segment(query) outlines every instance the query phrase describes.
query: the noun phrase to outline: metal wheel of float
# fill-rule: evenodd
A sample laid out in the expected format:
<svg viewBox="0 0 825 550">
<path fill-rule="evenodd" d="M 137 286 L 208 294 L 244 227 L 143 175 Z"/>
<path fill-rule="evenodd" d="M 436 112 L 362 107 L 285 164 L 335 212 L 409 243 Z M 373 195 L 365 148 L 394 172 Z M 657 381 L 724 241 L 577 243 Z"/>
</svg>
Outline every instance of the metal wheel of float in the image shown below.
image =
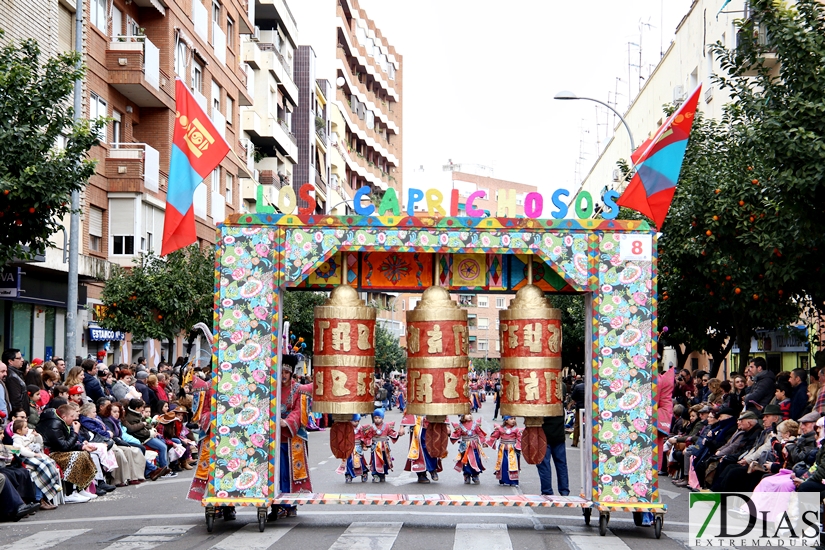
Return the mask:
<svg viewBox="0 0 825 550">
<path fill-rule="evenodd" d="M 599 532 L 600 536 L 605 536 L 607 532 L 608 525 L 610 517 L 610 514 L 605 512 L 601 512 L 599 519 Z"/>
<path fill-rule="evenodd" d="M 268 509 L 265 507 L 259 507 L 257 510 L 257 516 L 259 532 L 264 532 L 266 526 Z"/>
<path fill-rule="evenodd" d="M 583 512 L 585 525 L 589 526 L 591 522 L 592 509 L 590 508 L 583 508 Z"/>
<path fill-rule="evenodd" d="M 215 507 L 210 505 L 205 507 L 205 515 L 207 531 L 212 534 L 214 528 L 215 512 Z"/>
<path fill-rule="evenodd" d="M 658 514 L 654 518 L 653 528 L 654 526 L 654 534 L 656 539 L 660 539 L 662 533 L 663 521 L 663 516 Z"/>
</svg>

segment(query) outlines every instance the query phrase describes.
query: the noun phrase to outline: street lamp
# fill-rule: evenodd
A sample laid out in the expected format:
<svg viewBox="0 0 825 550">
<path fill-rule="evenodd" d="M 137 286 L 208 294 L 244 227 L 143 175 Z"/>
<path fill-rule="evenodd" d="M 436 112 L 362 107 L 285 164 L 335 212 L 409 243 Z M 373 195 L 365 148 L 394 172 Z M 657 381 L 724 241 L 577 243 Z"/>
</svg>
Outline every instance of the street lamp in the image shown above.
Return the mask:
<svg viewBox="0 0 825 550">
<path fill-rule="evenodd" d="M 608 104 L 596 99 L 585 97 L 580 97 L 570 91 L 565 90 L 557 93 L 553 98 L 557 100 L 586 100 L 595 102 L 604 106 L 618 116 L 626 129 L 629 135 L 631 150 L 632 153 L 636 149 L 634 139 L 631 131 L 627 123 L 620 113 Z"/>
</svg>

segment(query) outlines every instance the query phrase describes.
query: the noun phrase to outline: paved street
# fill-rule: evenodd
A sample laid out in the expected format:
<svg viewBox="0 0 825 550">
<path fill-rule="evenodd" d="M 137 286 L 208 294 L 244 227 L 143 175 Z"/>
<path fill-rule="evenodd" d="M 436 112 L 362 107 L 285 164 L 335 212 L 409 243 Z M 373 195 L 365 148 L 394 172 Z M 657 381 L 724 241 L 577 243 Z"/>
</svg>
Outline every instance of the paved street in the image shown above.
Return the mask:
<svg viewBox="0 0 825 550">
<path fill-rule="evenodd" d="M 629 513 L 613 513 L 607 538 L 598 537 L 597 521 L 585 528 L 581 510 L 558 508 L 502 508 L 322 506 L 302 506 L 297 518 L 268 523 L 266 531 L 259 534 L 253 508 L 239 508 L 236 522 L 217 520 L 213 534 L 207 533 L 201 505 L 184 499 L 191 473 L 176 478 L 119 489 L 110 495 L 85 504 L 62 506 L 55 511 L 37 513 L 34 517 L 15 524 L 0 524 L 0 550 L 78 549 L 149 550 L 154 548 L 173 549 L 241 549 L 298 548 L 302 550 L 357 549 L 401 550 L 482 548 L 487 549 L 598 548 L 610 550 L 682 549 L 687 529 L 687 499 L 684 491 L 678 491 L 665 479 L 663 500 L 669 505 L 661 541 L 655 539 L 651 528 L 636 528 Z M 486 470 L 480 486 L 464 486 L 462 476 L 446 463 L 439 483 L 420 487 L 413 475 L 402 470 L 409 440 L 406 435 L 394 446 L 395 468 L 384 486 L 372 483 L 345 485 L 343 477 L 334 473 L 339 463 L 329 452 L 327 432 L 310 433 L 310 454 L 314 489 L 329 493 L 382 492 L 516 494 L 513 488 L 499 486 L 493 475 L 493 452 L 487 449 Z M 580 450 L 567 447 L 572 493 L 580 491 Z M 522 463 L 521 492 L 539 493 L 539 483 L 535 467 Z M 492 428 L 493 405 L 488 400 L 482 411 L 485 431 Z M 388 421 L 400 421 L 400 415 L 395 410 L 387 415 Z"/>
</svg>

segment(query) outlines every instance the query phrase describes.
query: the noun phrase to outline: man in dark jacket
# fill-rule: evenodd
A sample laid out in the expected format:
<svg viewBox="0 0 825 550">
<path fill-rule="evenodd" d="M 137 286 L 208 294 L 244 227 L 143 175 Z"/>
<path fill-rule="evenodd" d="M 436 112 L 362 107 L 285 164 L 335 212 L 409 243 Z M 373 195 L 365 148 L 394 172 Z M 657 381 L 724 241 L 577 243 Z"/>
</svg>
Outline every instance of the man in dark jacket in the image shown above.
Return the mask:
<svg viewBox="0 0 825 550">
<path fill-rule="evenodd" d="M 577 447 L 579 442 L 580 432 L 580 411 L 585 407 L 585 390 L 584 383 L 580 375 L 576 375 L 576 381 L 571 392 L 571 401 L 574 411 L 574 417 L 573 440 L 572 447 Z"/>
<path fill-rule="evenodd" d="M 750 390 L 745 398 L 745 410 L 752 411 L 760 414 L 764 407 L 774 398 L 776 387 L 776 381 L 775 374 L 767 369 L 767 364 L 765 359 L 761 357 L 757 357 L 750 362 L 754 373 L 753 378 L 754 382 Z"/>
<path fill-rule="evenodd" d="M 776 424 L 782 417 L 780 409 L 777 405 L 769 404 L 765 409 L 762 419 L 762 427 L 761 431 L 750 447 L 740 454 L 736 464 L 731 464 L 729 459 L 723 459 L 719 467 L 725 471 L 717 470 L 717 474 L 712 487 L 713 491 L 732 492 L 749 492 L 753 490 L 765 474 L 765 470 L 750 471 L 751 462 L 758 462 L 763 451 L 771 452 L 770 441 L 775 432 Z M 740 420 L 755 414 L 747 410 L 740 416 Z"/>
<path fill-rule="evenodd" d="M 151 394 L 150 390 L 146 384 L 149 374 L 147 371 L 140 371 L 136 373 L 135 379 L 136 378 L 134 386 L 141 394 L 143 402 L 151 405 Z"/>
<path fill-rule="evenodd" d="M 20 350 L 14 348 L 10 348 L 3 351 L 2 356 L 2 362 L 7 365 L 8 371 L 5 383 L 7 394 L 7 399 L 9 411 L 22 410 L 29 414 L 29 401 L 27 391 L 27 386 L 24 381 L 23 362 L 23 358 Z"/>
<path fill-rule="evenodd" d="M 561 496 L 569 496 L 569 479 L 566 458 L 564 416 L 550 416 L 544 418 L 542 427 L 547 440 L 547 449 L 543 460 L 537 466 L 541 484 L 541 495 L 553 495 L 551 459 L 555 462 L 558 489 Z"/>
<path fill-rule="evenodd" d="M 797 368 L 792 371 L 789 378 L 789 382 L 793 388 L 792 393 L 790 397 L 791 401 L 790 414 L 792 419 L 796 421 L 801 417 L 808 404 L 807 381 L 807 373 L 805 369 Z"/>
<path fill-rule="evenodd" d="M 84 376 L 83 383 L 86 395 L 94 402 L 105 395 L 97 376 L 98 372 L 96 361 L 89 359 L 82 361 L 81 367 L 84 369 Z"/>
</svg>

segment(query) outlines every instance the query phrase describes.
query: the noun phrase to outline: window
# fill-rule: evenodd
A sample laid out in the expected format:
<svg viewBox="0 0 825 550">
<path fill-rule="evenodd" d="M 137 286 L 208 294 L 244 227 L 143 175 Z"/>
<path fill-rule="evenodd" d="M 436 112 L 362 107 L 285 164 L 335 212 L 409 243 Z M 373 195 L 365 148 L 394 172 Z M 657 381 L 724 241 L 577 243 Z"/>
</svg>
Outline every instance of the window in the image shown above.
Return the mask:
<svg viewBox="0 0 825 550">
<path fill-rule="evenodd" d="M 202 94 L 203 74 L 203 66 L 196 62 L 193 62 L 192 77 L 192 89 Z"/>
<path fill-rule="evenodd" d="M 74 26 L 75 28 L 74 14 L 63 5 L 58 3 L 59 14 L 58 21 L 58 46 L 60 52 L 66 52 L 74 50 Z"/>
<path fill-rule="evenodd" d="M 226 120 L 227 124 L 232 125 L 234 116 L 234 101 L 231 97 L 227 95 L 226 100 Z"/>
<path fill-rule="evenodd" d="M 103 210 L 91 205 L 89 213 L 89 236 L 90 234 L 89 247 L 90 251 L 98 252 L 102 252 L 103 220 Z"/>
<path fill-rule="evenodd" d="M 178 42 L 175 49 L 175 57 L 174 61 L 175 71 L 177 75 L 185 79 L 187 72 L 187 65 L 188 47 L 186 43 L 178 37 Z"/>
<path fill-rule="evenodd" d="M 496 352 L 500 352 L 500 341 L 496 340 L 495 343 L 495 350 Z"/>
<path fill-rule="evenodd" d="M 107 5 L 107 0 L 90 0 L 90 15 L 91 23 L 104 33 L 108 35 L 107 28 L 107 15 L 106 11 Z"/>
<path fill-rule="evenodd" d="M 496 308 L 499 309 L 504 309 L 506 308 L 505 299 L 506 298 L 496 298 Z"/>
<path fill-rule="evenodd" d="M 221 8 L 221 4 L 217 1 L 213 0 L 212 5 L 212 21 L 219 25 L 220 21 Z"/>
<path fill-rule="evenodd" d="M 113 255 L 134 255 L 134 236 L 113 236 Z"/>
<path fill-rule="evenodd" d="M 211 187 L 212 191 L 216 193 L 220 193 L 220 167 L 216 167 L 213 171 L 211 175 Z"/>
<path fill-rule="evenodd" d="M 213 112 L 221 112 L 220 104 L 221 94 L 221 89 L 218 83 L 213 80 L 211 90 L 211 96 Z"/>
<path fill-rule="evenodd" d="M 488 340 L 484 339 L 479 339 L 477 342 L 477 350 L 480 351 L 488 351 L 489 349 L 488 344 Z"/>
<path fill-rule="evenodd" d="M 485 317 L 479 317 L 477 321 L 478 321 L 478 328 L 481 330 L 487 330 L 489 327 L 489 319 Z"/>
<path fill-rule="evenodd" d="M 90 119 L 94 120 L 101 117 L 108 117 L 107 102 L 94 93 L 90 93 Z M 103 126 L 99 132 L 99 138 L 102 143 L 106 143 L 106 126 Z"/>
<path fill-rule="evenodd" d="M 117 111 L 113 111 L 112 132 L 112 143 L 114 147 L 118 147 L 122 140 L 122 115 Z"/>
<path fill-rule="evenodd" d="M 228 16 L 227 19 L 227 27 L 226 31 L 227 47 L 234 50 L 234 22 L 232 18 Z"/>
<path fill-rule="evenodd" d="M 410 298 L 409 303 L 409 309 L 412 310 L 416 307 L 420 300 L 420 298 Z"/>
<path fill-rule="evenodd" d="M 495 322 L 495 328 L 497 332 L 500 328 L 500 320 L 497 318 Z"/>
<path fill-rule="evenodd" d="M 489 307 L 489 298 L 486 296 L 478 296 L 478 305 L 477 307 L 481 308 L 485 308 Z"/>
<path fill-rule="evenodd" d="M 234 178 L 233 174 L 227 173 L 226 176 L 226 199 L 227 203 L 232 204 L 232 199 L 234 183 Z"/>
</svg>

